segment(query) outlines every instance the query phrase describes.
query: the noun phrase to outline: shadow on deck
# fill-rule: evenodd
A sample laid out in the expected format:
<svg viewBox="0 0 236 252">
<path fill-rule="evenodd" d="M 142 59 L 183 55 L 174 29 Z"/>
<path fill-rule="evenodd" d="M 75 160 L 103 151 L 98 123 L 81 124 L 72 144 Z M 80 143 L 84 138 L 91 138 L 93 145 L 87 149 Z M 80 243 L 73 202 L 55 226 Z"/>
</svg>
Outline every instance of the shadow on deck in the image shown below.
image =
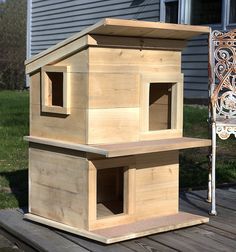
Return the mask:
<svg viewBox="0 0 236 252">
<path fill-rule="evenodd" d="M 14 242 L 21 248 L 26 251 L 79 252 L 89 251 L 100 252 L 130 252 L 134 251 L 141 252 L 163 252 L 184 251 L 189 252 L 198 251 L 211 252 L 222 251 L 236 251 L 236 189 L 232 188 L 225 189 L 217 189 L 216 194 L 218 216 L 210 216 L 209 223 L 165 233 L 158 234 L 110 245 L 106 245 L 64 232 L 60 231 L 27 221 L 23 220 L 23 211 L 18 209 L 10 210 L 4 210 L 0 211 L 0 231 L 6 236 Z M 194 191 L 180 194 L 180 209 L 192 213 L 204 215 L 208 216 L 208 212 L 210 205 L 205 201 L 206 191 Z"/>
</svg>

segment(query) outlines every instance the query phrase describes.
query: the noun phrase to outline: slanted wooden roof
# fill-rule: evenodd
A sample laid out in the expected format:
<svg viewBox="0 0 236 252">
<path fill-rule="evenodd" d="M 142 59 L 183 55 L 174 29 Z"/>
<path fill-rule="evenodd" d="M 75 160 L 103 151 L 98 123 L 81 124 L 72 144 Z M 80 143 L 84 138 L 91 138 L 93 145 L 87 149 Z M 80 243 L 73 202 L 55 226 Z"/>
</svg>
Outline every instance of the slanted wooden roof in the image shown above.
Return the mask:
<svg viewBox="0 0 236 252">
<path fill-rule="evenodd" d="M 104 35 L 115 36 L 136 37 L 160 39 L 186 40 L 201 34 L 210 32 L 210 28 L 205 26 L 197 26 L 187 25 L 173 24 L 154 22 L 132 20 L 116 19 L 106 18 L 69 38 L 59 43 L 36 55 L 25 61 L 26 66 L 26 74 L 36 70 L 36 67 L 30 68 L 27 69 L 27 65 L 28 66 L 33 63 L 35 64 L 37 60 L 41 59 L 66 46 L 70 46 L 70 50 L 64 50 L 64 56 L 80 49 L 89 44 L 88 38 L 83 40 L 84 41 L 78 40 L 86 35 Z M 78 41 L 78 43 L 74 42 Z"/>
</svg>

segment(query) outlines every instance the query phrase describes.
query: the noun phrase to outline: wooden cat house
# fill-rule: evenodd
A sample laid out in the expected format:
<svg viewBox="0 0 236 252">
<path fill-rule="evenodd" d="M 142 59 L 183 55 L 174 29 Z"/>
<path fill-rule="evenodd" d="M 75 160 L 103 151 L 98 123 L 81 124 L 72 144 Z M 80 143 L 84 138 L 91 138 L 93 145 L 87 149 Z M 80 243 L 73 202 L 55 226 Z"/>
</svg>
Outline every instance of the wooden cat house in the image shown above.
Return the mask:
<svg viewBox="0 0 236 252">
<path fill-rule="evenodd" d="M 110 243 L 207 222 L 208 218 L 179 211 L 179 149 L 209 146 L 212 141 L 205 139 L 196 139 L 183 137 L 183 75 L 181 71 L 181 50 L 186 46 L 186 40 L 203 33 L 209 33 L 208 27 L 113 19 L 105 19 L 83 31 L 35 56 L 26 61 L 26 71 L 30 78 L 30 136 L 24 138 L 29 141 L 29 211 L 25 218 L 60 229 L 106 243 Z"/>
</svg>

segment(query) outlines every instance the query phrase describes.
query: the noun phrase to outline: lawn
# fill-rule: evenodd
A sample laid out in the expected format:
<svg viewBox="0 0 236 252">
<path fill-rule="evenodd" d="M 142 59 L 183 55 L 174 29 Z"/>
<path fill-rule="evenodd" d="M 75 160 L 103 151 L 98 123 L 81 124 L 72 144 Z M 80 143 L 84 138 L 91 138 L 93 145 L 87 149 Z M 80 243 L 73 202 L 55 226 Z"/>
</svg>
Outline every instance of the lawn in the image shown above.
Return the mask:
<svg viewBox="0 0 236 252">
<path fill-rule="evenodd" d="M 28 92 L 8 91 L 1 91 L 0 94 L 0 167 L 0 208 L 7 208 L 27 206 L 27 191 L 28 187 L 27 178 L 28 154 L 27 150 L 28 146 L 27 142 L 23 141 L 23 136 L 28 134 L 28 127 L 29 109 L 28 111 L 29 97 Z M 207 186 L 208 163 L 207 156 L 208 153 L 207 148 L 181 151 L 180 158 L 180 184 L 181 188 L 195 188 Z M 218 140 L 217 147 L 217 184 L 232 183 L 236 183 L 236 157 L 235 153 L 236 147 L 236 139 L 232 138 L 230 140 L 224 141 Z M 184 135 L 195 137 L 208 137 L 208 132 L 207 118 L 208 112 L 206 107 L 194 106 L 185 106 L 184 113 Z"/>
<path fill-rule="evenodd" d="M 28 134 L 28 112 L 29 114 L 28 103 L 29 97 L 28 92 L 10 91 L 1 91 L 0 94 L 0 208 L 4 208 L 22 206 L 27 206 L 27 178 L 28 154 L 27 148 L 28 144 L 23 140 L 23 136 Z"/>
</svg>

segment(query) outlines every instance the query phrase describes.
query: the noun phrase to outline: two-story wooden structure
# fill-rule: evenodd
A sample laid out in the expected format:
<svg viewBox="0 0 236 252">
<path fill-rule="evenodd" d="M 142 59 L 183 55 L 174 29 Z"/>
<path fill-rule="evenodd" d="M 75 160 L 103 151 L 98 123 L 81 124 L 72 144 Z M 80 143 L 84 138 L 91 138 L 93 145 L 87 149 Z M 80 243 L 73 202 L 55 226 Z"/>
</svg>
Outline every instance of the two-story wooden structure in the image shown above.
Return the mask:
<svg viewBox="0 0 236 252">
<path fill-rule="evenodd" d="M 26 137 L 29 142 L 29 211 L 26 218 L 103 242 L 108 243 L 207 222 L 208 218 L 179 211 L 178 197 L 179 187 L 179 149 L 210 146 L 211 140 L 183 138 L 183 75 L 181 71 L 181 52 L 186 44 L 186 40 L 203 33 L 209 33 L 209 27 L 164 24 L 160 23 L 111 19 L 105 19 L 26 61 L 26 71 L 30 78 L 30 136 Z"/>
</svg>

